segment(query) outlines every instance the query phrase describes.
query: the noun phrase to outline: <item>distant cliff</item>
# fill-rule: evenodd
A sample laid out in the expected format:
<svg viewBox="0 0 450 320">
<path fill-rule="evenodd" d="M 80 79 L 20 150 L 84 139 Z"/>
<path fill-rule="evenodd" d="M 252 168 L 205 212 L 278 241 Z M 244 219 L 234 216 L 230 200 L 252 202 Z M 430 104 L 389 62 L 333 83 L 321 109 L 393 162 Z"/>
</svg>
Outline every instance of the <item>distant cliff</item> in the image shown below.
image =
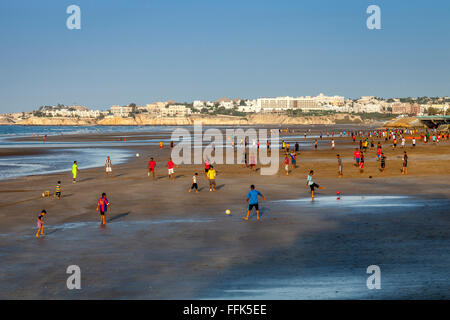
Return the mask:
<svg viewBox="0 0 450 320">
<path fill-rule="evenodd" d="M 63 118 L 61 117 L 31 117 L 24 119 L 17 120 L 6 118 L 0 118 L 0 124 L 35 125 L 52 125 L 59 126 L 74 125 L 78 126 L 95 125 L 192 125 L 197 122 L 201 122 L 206 125 L 279 125 L 325 124 L 348 123 L 361 123 L 363 122 L 360 116 L 345 114 L 335 114 L 327 116 L 303 116 L 291 117 L 286 115 L 268 114 L 253 114 L 243 117 L 220 115 L 194 115 L 187 117 L 157 117 L 146 114 L 138 114 L 134 117 L 123 118 L 119 117 L 109 117 L 98 120 L 94 119 Z"/>
<path fill-rule="evenodd" d="M 34 125 L 57 126 L 76 126 L 95 125 L 97 124 L 95 119 L 86 119 L 54 117 L 53 118 L 41 117 L 30 117 L 25 119 L 16 121 L 16 122 L 10 124 L 25 125 Z"/>
</svg>

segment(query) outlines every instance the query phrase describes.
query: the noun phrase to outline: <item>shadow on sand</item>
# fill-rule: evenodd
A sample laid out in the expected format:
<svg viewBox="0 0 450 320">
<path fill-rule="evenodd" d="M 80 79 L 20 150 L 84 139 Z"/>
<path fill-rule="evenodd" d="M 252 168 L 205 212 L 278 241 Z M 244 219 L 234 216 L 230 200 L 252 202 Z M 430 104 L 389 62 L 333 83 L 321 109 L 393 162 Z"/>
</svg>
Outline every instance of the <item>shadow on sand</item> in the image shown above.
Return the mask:
<svg viewBox="0 0 450 320">
<path fill-rule="evenodd" d="M 129 215 L 130 213 L 131 212 L 127 212 L 125 213 L 121 213 L 114 216 L 108 219 L 107 222 L 109 223 L 111 222 L 119 219 Z"/>
</svg>

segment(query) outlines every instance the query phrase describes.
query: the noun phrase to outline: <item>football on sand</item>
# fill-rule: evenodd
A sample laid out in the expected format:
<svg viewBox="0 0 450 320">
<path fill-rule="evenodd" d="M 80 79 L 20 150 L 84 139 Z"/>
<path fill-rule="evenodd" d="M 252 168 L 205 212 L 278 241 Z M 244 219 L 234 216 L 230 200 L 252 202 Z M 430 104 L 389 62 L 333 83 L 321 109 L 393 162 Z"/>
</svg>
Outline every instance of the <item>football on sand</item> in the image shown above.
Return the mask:
<svg viewBox="0 0 450 320">
<path fill-rule="evenodd" d="M 228 216 L 231 212 L 228 208 L 225 212 Z"/>
</svg>

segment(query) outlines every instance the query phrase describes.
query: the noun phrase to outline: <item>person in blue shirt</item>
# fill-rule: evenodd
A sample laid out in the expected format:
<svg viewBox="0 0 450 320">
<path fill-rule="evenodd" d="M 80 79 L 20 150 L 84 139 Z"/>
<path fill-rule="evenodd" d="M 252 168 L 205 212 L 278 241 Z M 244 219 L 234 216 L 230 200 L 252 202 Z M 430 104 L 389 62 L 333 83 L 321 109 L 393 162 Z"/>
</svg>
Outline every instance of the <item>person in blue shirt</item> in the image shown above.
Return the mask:
<svg viewBox="0 0 450 320">
<path fill-rule="evenodd" d="M 106 225 L 105 214 L 106 210 L 107 212 L 108 206 L 110 209 L 110 204 L 107 198 L 106 197 L 106 193 L 102 193 L 102 196 L 98 201 L 97 209 L 96 210 L 100 212 L 101 224 L 102 225 Z"/>
<path fill-rule="evenodd" d="M 258 222 L 260 220 L 259 215 L 258 196 L 260 196 L 263 200 L 267 200 L 266 199 L 258 190 L 255 190 L 255 186 L 251 184 L 250 189 L 251 189 L 247 196 L 246 200 L 249 205 L 248 204 L 247 216 L 242 219 L 247 220 L 248 220 L 250 212 L 254 208 L 256 209 L 257 217 Z"/>
</svg>

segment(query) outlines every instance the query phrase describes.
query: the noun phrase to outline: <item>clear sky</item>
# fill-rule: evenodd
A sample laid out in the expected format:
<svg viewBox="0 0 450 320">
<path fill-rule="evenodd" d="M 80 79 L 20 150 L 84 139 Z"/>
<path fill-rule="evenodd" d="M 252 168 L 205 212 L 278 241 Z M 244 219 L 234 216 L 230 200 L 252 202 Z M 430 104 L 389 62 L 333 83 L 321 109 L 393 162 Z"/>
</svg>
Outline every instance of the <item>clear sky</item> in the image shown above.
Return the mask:
<svg viewBox="0 0 450 320">
<path fill-rule="evenodd" d="M 123 105 L 133 102 L 139 105 L 155 101 L 172 99 L 180 102 L 196 100 L 214 100 L 225 96 L 231 98 L 254 98 L 258 97 L 315 95 L 321 92 L 353 98 L 365 95 L 388 97 L 401 96 L 450 96 L 450 0 L 392 0 L 386 1 L 338 0 L 254 0 L 183 0 L 65 0 L 15 1 L 0 0 L 0 112 L 29 111 L 42 105 L 67 104 L 81 104 L 93 108 L 105 108 L 114 104 Z M 81 7 L 81 30 L 70 30 L 66 28 L 67 8 L 71 3 Z M 370 30 L 366 28 L 367 8 L 371 3 L 381 7 L 381 30 Z"/>
</svg>

